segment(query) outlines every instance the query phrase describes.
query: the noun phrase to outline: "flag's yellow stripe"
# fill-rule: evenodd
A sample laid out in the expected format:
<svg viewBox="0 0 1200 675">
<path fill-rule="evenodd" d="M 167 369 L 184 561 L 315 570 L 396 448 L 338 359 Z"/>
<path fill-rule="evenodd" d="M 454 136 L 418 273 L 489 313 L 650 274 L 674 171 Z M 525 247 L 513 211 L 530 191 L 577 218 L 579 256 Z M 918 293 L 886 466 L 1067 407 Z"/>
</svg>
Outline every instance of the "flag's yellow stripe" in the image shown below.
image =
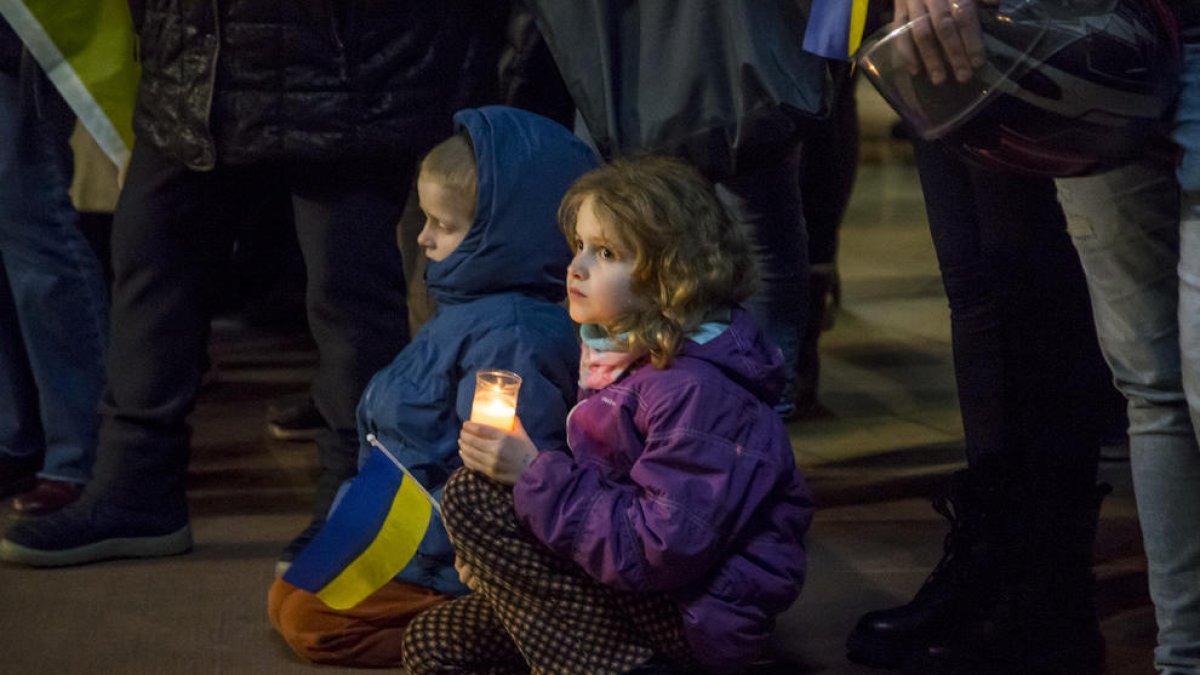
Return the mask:
<svg viewBox="0 0 1200 675">
<path fill-rule="evenodd" d="M 367 549 L 316 595 L 331 608 L 340 610 L 352 608 L 390 580 L 407 564 L 415 553 L 428 527 L 432 510 L 431 504 L 412 479 L 406 477 L 402 481 L 379 533 Z"/>
<path fill-rule="evenodd" d="M 862 41 L 865 25 L 869 0 L 853 0 L 853 4 L 851 10 L 851 17 L 849 30 L 847 55 L 851 56 L 856 53 Z"/>
<path fill-rule="evenodd" d="M 93 25 L 94 34 L 80 46 L 80 50 L 71 52 L 69 62 L 82 81 L 90 84 L 89 89 L 128 148 L 133 146 L 132 116 L 140 71 L 133 59 L 135 49 L 132 20 L 126 0 L 107 0 L 90 5 L 94 8 Z"/>
</svg>

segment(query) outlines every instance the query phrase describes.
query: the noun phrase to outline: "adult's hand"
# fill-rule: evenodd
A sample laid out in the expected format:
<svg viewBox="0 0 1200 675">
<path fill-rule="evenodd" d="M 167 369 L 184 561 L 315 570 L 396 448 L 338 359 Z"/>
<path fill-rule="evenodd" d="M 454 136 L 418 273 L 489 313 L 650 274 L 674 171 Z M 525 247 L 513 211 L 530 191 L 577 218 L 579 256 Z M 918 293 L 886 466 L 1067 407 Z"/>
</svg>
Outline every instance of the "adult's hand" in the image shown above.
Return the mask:
<svg viewBox="0 0 1200 675">
<path fill-rule="evenodd" d="M 488 426 L 472 422 L 465 422 L 460 433 L 460 452 L 464 465 L 471 469 L 478 471 L 505 485 L 513 485 L 538 454 L 538 450 L 526 433 L 518 417 L 511 433 Z"/>
<path fill-rule="evenodd" d="M 945 81 L 948 69 L 958 82 L 965 82 L 971 78 L 973 71 L 986 61 L 976 2 L 983 1 L 987 4 L 998 4 L 989 0 L 894 0 L 894 26 L 898 27 L 911 21 L 916 21 L 909 33 L 909 40 L 899 40 L 897 48 L 911 75 L 917 75 L 924 69 L 932 83 L 939 84 Z"/>
</svg>

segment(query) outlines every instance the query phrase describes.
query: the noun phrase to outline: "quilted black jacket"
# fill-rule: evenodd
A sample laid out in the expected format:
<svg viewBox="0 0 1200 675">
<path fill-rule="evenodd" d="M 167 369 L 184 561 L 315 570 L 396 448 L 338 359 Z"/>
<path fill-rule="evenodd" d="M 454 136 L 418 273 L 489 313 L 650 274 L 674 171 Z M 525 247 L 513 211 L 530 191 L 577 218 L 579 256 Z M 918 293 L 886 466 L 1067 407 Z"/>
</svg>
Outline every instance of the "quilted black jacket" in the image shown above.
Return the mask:
<svg viewBox="0 0 1200 675">
<path fill-rule="evenodd" d="M 458 108 L 472 104 L 480 87 L 494 86 L 495 61 L 504 24 L 495 21 L 490 4 L 459 0 L 146 0 L 132 3 L 138 29 L 143 70 L 134 123 L 139 142 L 147 142 L 196 170 L 212 169 L 218 161 L 235 164 L 270 161 L 343 159 L 419 153 L 451 133 L 451 114 Z"/>
</svg>

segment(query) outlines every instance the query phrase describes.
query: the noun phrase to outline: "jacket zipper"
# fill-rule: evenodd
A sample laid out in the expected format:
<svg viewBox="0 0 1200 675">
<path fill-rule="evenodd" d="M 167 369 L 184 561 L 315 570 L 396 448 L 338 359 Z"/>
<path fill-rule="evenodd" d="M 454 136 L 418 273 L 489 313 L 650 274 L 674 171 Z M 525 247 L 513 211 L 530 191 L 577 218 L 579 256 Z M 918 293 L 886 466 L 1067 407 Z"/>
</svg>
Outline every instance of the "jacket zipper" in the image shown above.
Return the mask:
<svg viewBox="0 0 1200 675">
<path fill-rule="evenodd" d="M 215 96 L 215 84 L 218 60 L 220 56 L 221 46 L 221 32 L 219 8 L 219 0 L 213 0 L 211 4 L 213 33 L 214 42 L 213 53 L 210 63 L 207 86 L 207 98 L 204 115 L 203 126 L 207 138 L 208 148 L 211 155 L 210 161 L 201 169 L 215 169 L 217 151 L 211 123 L 213 101 Z"/>
</svg>

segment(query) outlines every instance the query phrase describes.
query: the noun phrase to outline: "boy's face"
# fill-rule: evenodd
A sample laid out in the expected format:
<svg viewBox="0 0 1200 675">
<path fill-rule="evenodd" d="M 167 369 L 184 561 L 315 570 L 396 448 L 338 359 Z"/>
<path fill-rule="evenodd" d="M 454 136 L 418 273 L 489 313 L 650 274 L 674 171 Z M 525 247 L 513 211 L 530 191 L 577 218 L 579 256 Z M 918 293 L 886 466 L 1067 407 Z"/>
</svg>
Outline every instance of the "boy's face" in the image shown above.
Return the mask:
<svg viewBox="0 0 1200 675">
<path fill-rule="evenodd" d="M 449 256 L 465 238 L 473 221 L 473 205 L 456 189 L 447 186 L 442 182 L 423 178 L 418 178 L 417 189 L 420 207 L 425 217 L 425 223 L 417 238 L 417 242 L 428 259 L 435 262 L 440 262 Z"/>
<path fill-rule="evenodd" d="M 623 246 L 610 234 L 610 229 L 596 218 L 593 207 L 593 198 L 588 196 L 580 206 L 576 219 L 574 240 L 571 244 L 575 255 L 568 268 L 567 279 L 570 317 L 578 323 L 594 323 L 606 328 L 642 305 L 631 289 L 631 277 L 635 263 L 634 253 Z"/>
</svg>

